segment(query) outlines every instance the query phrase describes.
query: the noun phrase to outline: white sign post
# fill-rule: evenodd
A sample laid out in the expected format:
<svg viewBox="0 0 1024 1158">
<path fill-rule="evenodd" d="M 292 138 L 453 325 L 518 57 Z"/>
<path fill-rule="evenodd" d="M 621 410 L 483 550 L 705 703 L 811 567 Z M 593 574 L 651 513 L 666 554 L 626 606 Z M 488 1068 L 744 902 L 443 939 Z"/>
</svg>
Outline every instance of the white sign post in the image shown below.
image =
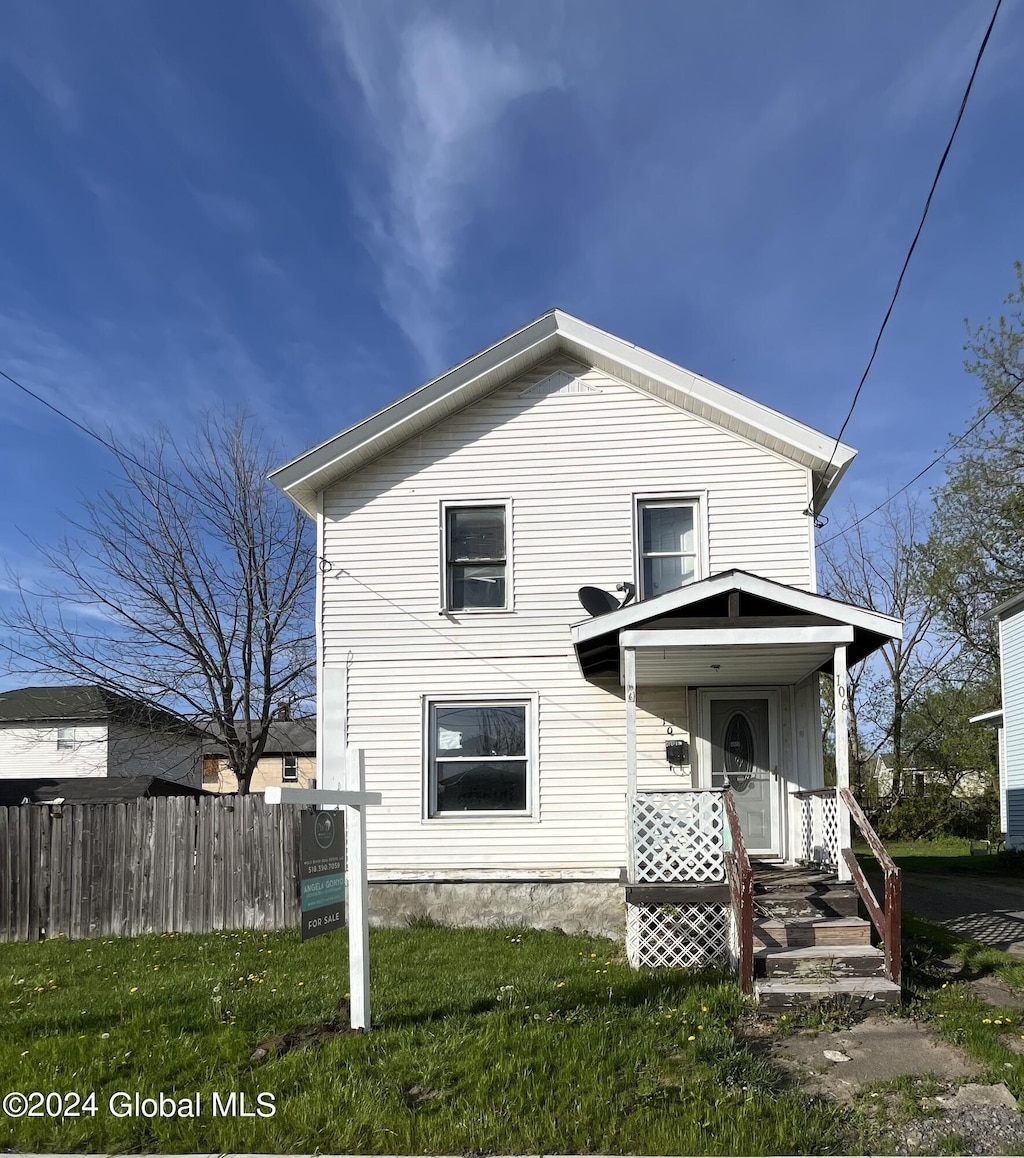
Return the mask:
<svg viewBox="0 0 1024 1158">
<path fill-rule="evenodd" d="M 263 794 L 267 803 L 330 806 L 344 806 L 346 810 L 346 912 L 349 935 L 349 964 L 351 1027 L 368 1031 L 370 1024 L 368 931 L 368 896 L 365 815 L 365 806 L 381 804 L 381 793 L 365 791 L 365 777 L 363 753 L 361 749 L 348 748 L 345 760 L 345 790 L 305 789 L 282 787 L 268 787 Z"/>
</svg>

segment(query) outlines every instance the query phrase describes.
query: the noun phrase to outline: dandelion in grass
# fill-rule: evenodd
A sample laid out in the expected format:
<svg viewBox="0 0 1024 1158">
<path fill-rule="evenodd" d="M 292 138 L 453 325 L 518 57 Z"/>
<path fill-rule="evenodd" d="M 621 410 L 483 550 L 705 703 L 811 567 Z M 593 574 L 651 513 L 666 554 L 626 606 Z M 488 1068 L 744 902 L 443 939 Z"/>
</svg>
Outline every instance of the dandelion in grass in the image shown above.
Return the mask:
<svg viewBox="0 0 1024 1158">
<path fill-rule="evenodd" d="M 990 1018 L 985 1018 L 981 1020 L 983 1024 L 992 1024 L 992 1019 Z"/>
<path fill-rule="evenodd" d="M 131 993 L 135 993 L 137 992 L 139 987 L 135 986 L 130 988 L 129 992 Z"/>
<path fill-rule="evenodd" d="M 695 1035 L 689 1035 L 687 1039 L 689 1041 L 695 1041 Z"/>
</svg>

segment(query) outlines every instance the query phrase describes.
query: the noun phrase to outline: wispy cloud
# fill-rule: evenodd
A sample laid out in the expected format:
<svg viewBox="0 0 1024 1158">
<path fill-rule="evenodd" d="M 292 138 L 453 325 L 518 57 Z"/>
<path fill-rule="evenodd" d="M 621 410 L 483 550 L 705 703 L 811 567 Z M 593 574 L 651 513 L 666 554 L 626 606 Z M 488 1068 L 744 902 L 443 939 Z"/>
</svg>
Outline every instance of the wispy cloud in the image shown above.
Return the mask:
<svg viewBox="0 0 1024 1158">
<path fill-rule="evenodd" d="M 476 213 L 502 158 L 501 121 L 518 99 L 562 84 L 558 68 L 521 52 L 515 45 L 437 18 L 424 18 L 407 25 L 393 26 L 380 14 L 386 10 L 330 0 L 318 0 L 328 64 L 336 66 L 338 56 L 358 88 L 367 116 L 369 134 L 385 165 L 385 197 L 379 200 L 367 187 L 352 190 L 367 228 L 369 246 L 380 267 L 382 303 L 432 370 L 444 361 L 440 337 L 447 277 L 458 255 L 458 233 Z"/>
</svg>

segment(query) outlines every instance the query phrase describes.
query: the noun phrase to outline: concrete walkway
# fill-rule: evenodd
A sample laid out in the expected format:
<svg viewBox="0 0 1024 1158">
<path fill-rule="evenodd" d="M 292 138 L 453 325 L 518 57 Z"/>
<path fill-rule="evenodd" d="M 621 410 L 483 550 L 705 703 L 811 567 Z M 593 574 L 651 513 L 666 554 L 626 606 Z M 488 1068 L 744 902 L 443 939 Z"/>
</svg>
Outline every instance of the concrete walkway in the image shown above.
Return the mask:
<svg viewBox="0 0 1024 1158">
<path fill-rule="evenodd" d="M 903 906 L 905 910 L 931 920 L 941 923 L 957 933 L 999 949 L 1024 956 L 1024 879 L 983 876 L 979 874 L 922 872 L 903 869 Z"/>
</svg>

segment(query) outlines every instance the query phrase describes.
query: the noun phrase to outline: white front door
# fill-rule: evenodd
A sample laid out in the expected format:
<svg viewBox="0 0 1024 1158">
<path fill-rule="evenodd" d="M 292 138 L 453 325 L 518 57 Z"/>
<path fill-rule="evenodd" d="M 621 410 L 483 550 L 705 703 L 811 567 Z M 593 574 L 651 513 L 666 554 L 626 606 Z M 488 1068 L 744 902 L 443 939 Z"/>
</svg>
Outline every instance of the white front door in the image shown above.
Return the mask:
<svg viewBox="0 0 1024 1158">
<path fill-rule="evenodd" d="M 710 758 L 710 787 L 731 787 L 735 797 L 740 826 L 748 853 L 759 855 L 776 855 L 780 852 L 775 717 L 776 696 L 773 692 L 730 693 L 706 692 L 704 717 Z"/>
</svg>

